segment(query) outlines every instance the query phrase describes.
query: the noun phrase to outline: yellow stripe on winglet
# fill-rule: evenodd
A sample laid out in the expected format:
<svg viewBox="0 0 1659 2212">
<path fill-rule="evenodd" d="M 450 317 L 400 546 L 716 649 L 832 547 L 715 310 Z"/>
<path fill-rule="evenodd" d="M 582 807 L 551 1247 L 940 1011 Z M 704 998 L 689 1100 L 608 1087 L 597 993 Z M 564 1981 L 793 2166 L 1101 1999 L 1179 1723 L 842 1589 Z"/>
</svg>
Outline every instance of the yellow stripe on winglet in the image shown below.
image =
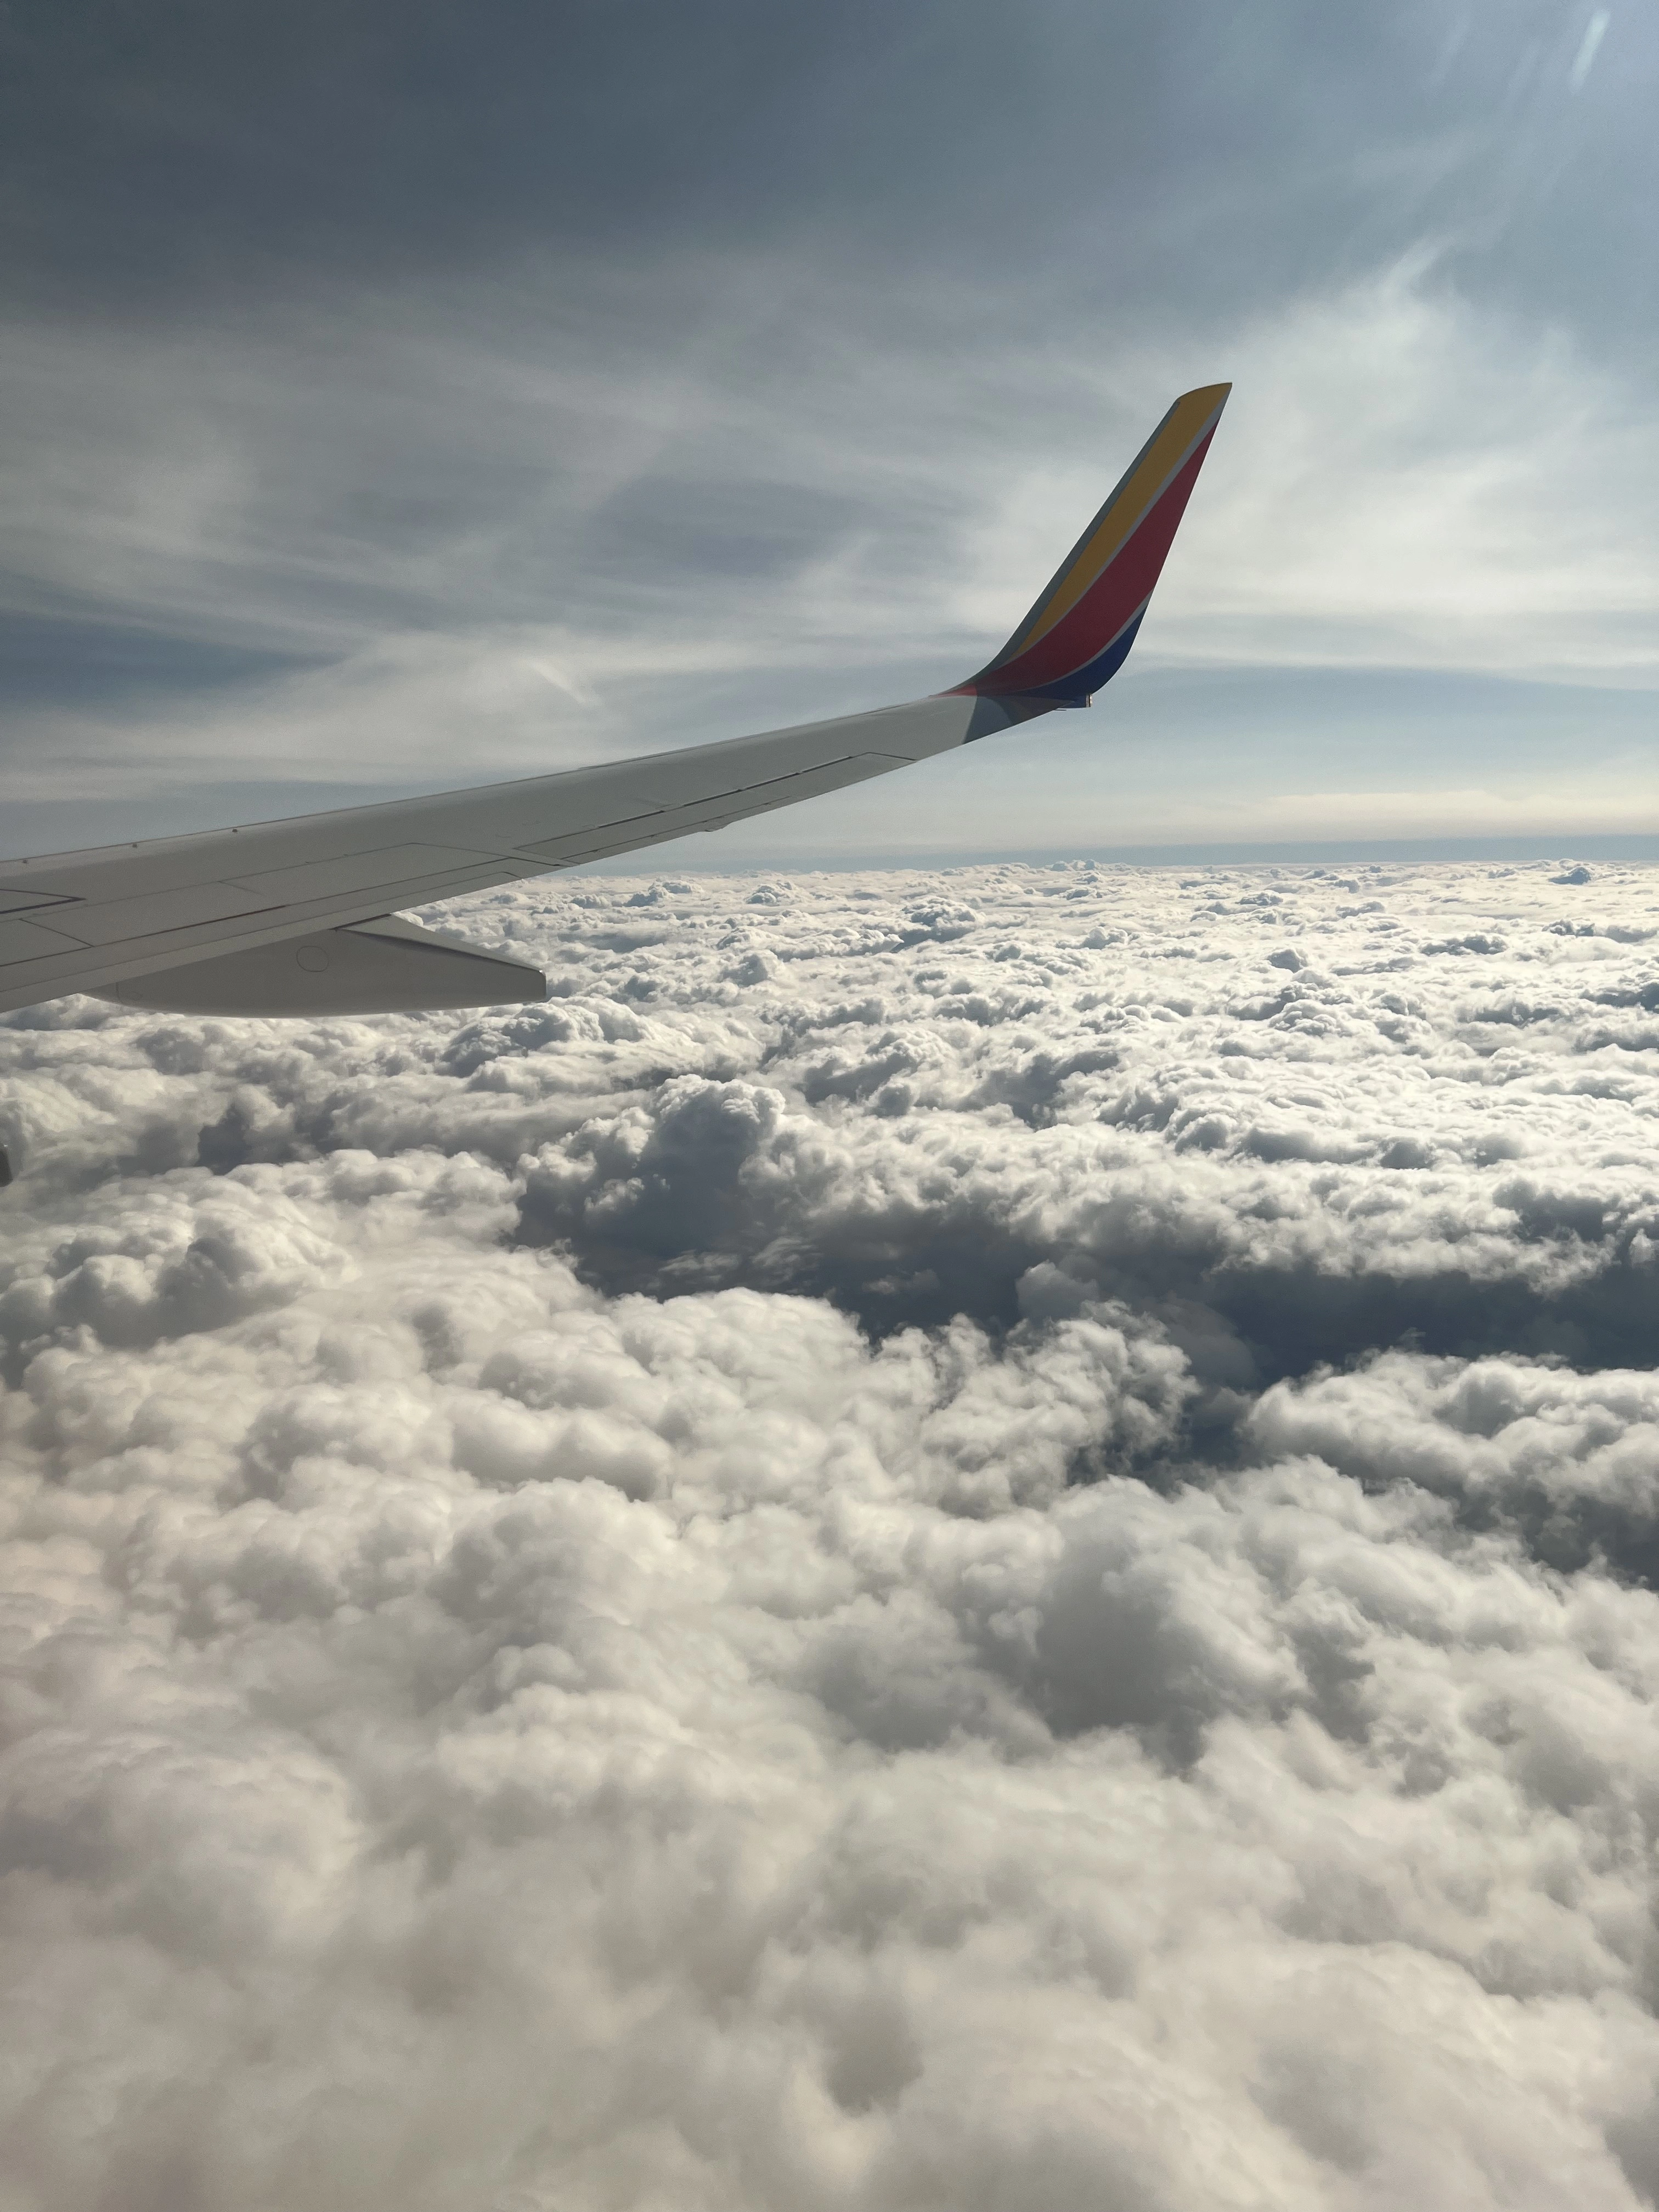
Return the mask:
<svg viewBox="0 0 1659 2212">
<path fill-rule="evenodd" d="M 1118 488 L 1070 568 L 1035 622 L 1006 656 L 1026 650 L 1050 631 L 1078 602 L 1133 531 L 1160 492 L 1176 472 L 1232 388 L 1225 383 L 1190 391 L 1177 399 L 1143 455 Z"/>
</svg>

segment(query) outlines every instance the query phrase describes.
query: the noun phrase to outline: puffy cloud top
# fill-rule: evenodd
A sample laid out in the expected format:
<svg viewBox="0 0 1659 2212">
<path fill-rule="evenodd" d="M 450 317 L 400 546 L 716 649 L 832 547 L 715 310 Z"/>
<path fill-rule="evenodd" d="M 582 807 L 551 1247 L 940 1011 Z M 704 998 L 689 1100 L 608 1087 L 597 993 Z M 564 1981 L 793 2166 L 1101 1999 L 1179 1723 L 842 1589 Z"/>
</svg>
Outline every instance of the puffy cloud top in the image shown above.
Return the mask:
<svg viewBox="0 0 1659 2212">
<path fill-rule="evenodd" d="M 1638 2206 L 1659 2195 L 1659 1962 L 1648 1899 L 1659 1802 L 1659 1389 L 1650 1368 L 1659 1215 L 1655 879 L 1565 862 L 1522 870 L 1143 872 L 1013 867 L 862 878 L 602 879 L 492 895 L 471 916 L 550 965 L 545 1008 L 308 1025 L 182 1020 L 69 1002 L 0 1024 L 0 1122 L 17 1166 L 1 1261 L 9 1686 L 0 1801 L 9 2201 L 22 2206 L 819 2208 L 823 2210 Z"/>
</svg>

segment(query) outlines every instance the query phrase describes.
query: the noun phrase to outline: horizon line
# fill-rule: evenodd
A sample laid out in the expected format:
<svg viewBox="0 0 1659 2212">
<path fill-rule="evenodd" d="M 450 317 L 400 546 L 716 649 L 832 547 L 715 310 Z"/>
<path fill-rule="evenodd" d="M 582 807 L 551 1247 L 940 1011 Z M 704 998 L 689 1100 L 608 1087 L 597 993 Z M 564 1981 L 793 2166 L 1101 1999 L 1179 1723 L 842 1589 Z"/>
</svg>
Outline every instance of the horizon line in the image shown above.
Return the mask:
<svg viewBox="0 0 1659 2212">
<path fill-rule="evenodd" d="M 622 854 L 587 866 L 558 871 L 562 874 L 730 876 L 786 872 L 842 872 L 1006 865 L 1105 864 L 1131 866 L 1322 865 L 1430 865 L 1462 862 L 1561 863 L 1591 861 L 1659 864 L 1659 833 L 1589 833 L 1571 839 L 1534 836 L 1244 841 L 1113 846 L 1041 847 L 960 850 L 935 848 L 892 848 L 858 856 L 840 849 L 774 859 L 734 858 L 723 865 L 702 860 L 641 869 L 639 854 Z"/>
</svg>

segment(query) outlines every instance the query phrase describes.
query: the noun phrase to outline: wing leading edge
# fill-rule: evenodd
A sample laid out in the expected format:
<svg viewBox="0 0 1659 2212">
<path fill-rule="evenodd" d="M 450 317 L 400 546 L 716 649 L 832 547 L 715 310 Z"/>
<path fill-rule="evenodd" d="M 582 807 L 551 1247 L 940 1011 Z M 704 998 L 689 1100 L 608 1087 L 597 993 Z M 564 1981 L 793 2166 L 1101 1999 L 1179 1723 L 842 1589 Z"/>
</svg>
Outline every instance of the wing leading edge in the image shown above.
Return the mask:
<svg viewBox="0 0 1659 2212">
<path fill-rule="evenodd" d="M 709 830 L 866 780 L 1088 698 L 1126 658 L 1230 388 L 1218 385 L 1178 399 L 1005 650 L 963 686 L 933 698 L 844 718 L 545 776 L 198 835 L 0 863 L 0 1011 L 78 991 L 175 1011 L 302 1014 L 502 1003 L 545 995 L 538 970 L 386 917 L 420 906 Z"/>
</svg>

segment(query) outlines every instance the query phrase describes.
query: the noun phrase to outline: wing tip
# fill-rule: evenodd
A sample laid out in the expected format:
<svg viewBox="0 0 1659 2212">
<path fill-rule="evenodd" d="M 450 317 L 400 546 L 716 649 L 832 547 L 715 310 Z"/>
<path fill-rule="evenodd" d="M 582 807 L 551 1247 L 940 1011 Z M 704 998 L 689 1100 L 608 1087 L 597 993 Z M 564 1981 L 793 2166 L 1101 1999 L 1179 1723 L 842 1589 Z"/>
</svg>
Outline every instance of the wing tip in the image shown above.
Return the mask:
<svg viewBox="0 0 1659 2212">
<path fill-rule="evenodd" d="M 1002 651 L 957 690 L 985 695 L 1024 694 L 1050 705 L 1081 704 L 1118 670 L 1127 657 L 1222 411 L 1234 387 L 1230 380 L 1192 388 L 1176 398 L 1073 550 Z"/>
</svg>

